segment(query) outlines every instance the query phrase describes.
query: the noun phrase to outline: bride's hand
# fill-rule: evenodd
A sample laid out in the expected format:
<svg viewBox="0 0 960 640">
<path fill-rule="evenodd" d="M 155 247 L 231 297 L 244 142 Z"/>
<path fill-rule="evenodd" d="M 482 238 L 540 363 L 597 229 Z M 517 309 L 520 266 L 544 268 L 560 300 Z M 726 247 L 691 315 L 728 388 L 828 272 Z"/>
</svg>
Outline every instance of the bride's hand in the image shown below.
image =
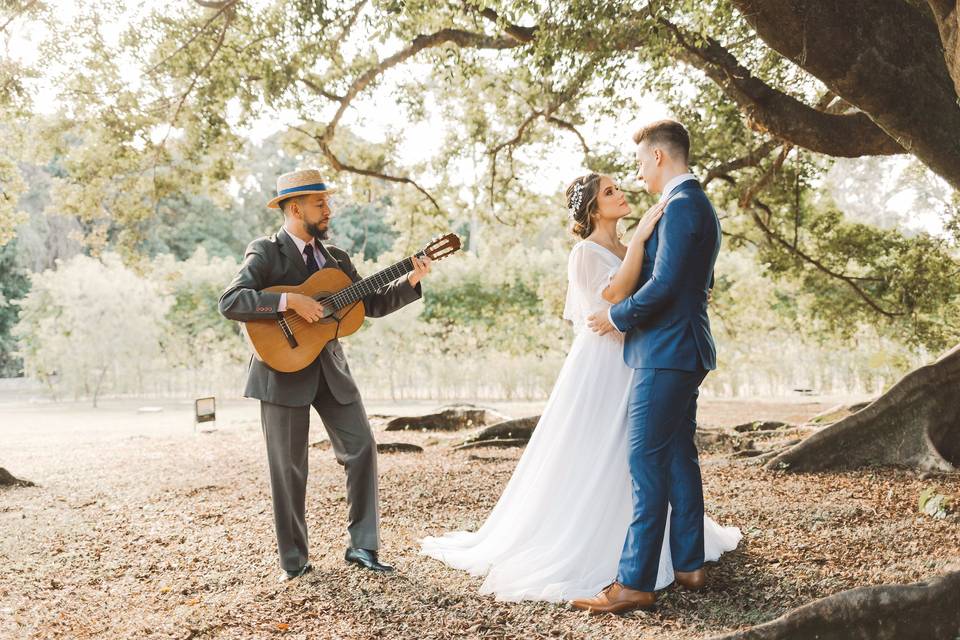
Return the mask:
<svg viewBox="0 0 960 640">
<path fill-rule="evenodd" d="M 647 210 L 642 217 L 638 224 L 634 235 L 632 241 L 644 242 L 649 239 L 662 215 L 667 202 L 659 202 Z"/>
</svg>

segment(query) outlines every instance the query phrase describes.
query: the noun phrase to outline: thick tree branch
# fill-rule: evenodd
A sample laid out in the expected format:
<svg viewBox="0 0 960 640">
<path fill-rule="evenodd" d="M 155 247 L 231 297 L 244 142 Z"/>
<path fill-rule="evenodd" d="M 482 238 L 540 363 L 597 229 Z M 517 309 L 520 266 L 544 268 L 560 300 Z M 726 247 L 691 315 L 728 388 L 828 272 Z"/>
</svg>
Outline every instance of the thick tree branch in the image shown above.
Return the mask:
<svg viewBox="0 0 960 640">
<path fill-rule="evenodd" d="M 215 13 L 208 18 L 206 22 L 183 43 L 178 48 L 145 71 L 143 75 L 150 75 L 163 65 L 186 49 L 202 35 L 206 32 L 209 27 L 218 19 L 234 7 L 240 0 L 226 0 L 219 2 L 204 3 L 199 0 L 194 0 L 196 3 L 209 8 L 218 9 Z M 228 13 L 228 23 L 231 18 Z"/>
<path fill-rule="evenodd" d="M 6 32 L 8 28 L 16 19 L 30 11 L 31 9 L 39 4 L 38 0 L 29 0 L 24 6 L 19 8 L 12 12 L 12 14 L 4 24 L 0 28 L 0 33 Z"/>
<path fill-rule="evenodd" d="M 329 100 L 336 102 L 343 103 L 346 97 L 334 94 L 326 90 L 319 84 L 311 79 L 303 77 L 298 78 L 298 81 L 310 88 L 315 93 Z"/>
<path fill-rule="evenodd" d="M 419 35 L 414 38 L 410 45 L 385 59 L 359 76 L 342 96 L 327 92 L 309 79 L 301 78 L 300 81 L 328 99 L 340 103 L 337 111 L 320 134 L 314 134 L 302 129 L 297 129 L 315 140 L 321 151 L 336 171 L 344 171 L 360 175 L 379 178 L 387 181 L 411 185 L 423 194 L 437 210 L 441 210 L 437 201 L 429 192 L 409 177 L 394 176 L 372 169 L 353 166 L 341 161 L 332 150 L 331 145 L 337 127 L 343 115 L 354 99 L 388 70 L 406 61 L 425 49 L 438 47 L 449 43 L 464 48 L 491 49 L 497 50 L 514 48 L 521 45 L 514 38 L 494 37 L 459 29 L 447 28 L 431 34 Z"/>
<path fill-rule="evenodd" d="M 904 148 L 949 182 L 955 189 L 960 189 L 960 110 L 957 87 L 945 62 L 942 41 L 934 22 L 909 3 L 898 0 L 732 0 L 734 4 L 767 45 L 817 78 L 834 92 L 865 113 Z M 931 4 L 935 14 L 949 18 L 950 13 L 937 12 L 937 8 L 947 6 L 941 1 Z"/>
<path fill-rule="evenodd" d="M 535 39 L 537 32 L 537 27 L 526 27 L 510 23 L 502 19 L 498 13 L 492 8 L 485 8 L 479 12 L 481 16 L 495 24 L 511 37 L 522 43 L 531 43 Z"/>
<path fill-rule="evenodd" d="M 709 169 L 703 179 L 703 187 L 706 188 L 714 179 L 721 178 L 728 178 L 731 172 L 748 167 L 753 167 L 757 166 L 779 145 L 776 142 L 770 141 L 742 156 L 728 161 Z"/>
<path fill-rule="evenodd" d="M 327 126 L 323 134 L 328 142 L 332 137 L 335 129 L 351 101 L 387 70 L 400 64 L 426 49 L 440 46 L 447 43 L 455 44 L 462 48 L 493 49 L 510 49 L 521 45 L 513 38 L 492 37 L 459 29 L 447 28 L 428 35 L 417 35 L 408 47 L 383 60 L 376 66 L 368 70 L 355 80 L 345 94 L 338 110 Z"/>
<path fill-rule="evenodd" d="M 683 60 L 700 69 L 737 103 L 747 116 L 753 128 L 767 132 L 791 144 L 829 155 L 840 157 L 857 157 L 867 155 L 890 155 L 907 152 L 863 113 L 835 114 L 815 109 L 793 97 L 768 85 L 745 68 L 729 51 L 712 38 L 696 39 L 662 17 L 659 22 L 670 31 L 680 48 L 680 55 Z"/>
<path fill-rule="evenodd" d="M 575 125 L 567 121 L 554 116 L 550 116 L 545 119 L 549 122 L 554 124 L 560 128 L 570 131 L 577 136 L 585 155 L 589 155 L 591 151 L 582 133 L 577 129 Z"/>
</svg>

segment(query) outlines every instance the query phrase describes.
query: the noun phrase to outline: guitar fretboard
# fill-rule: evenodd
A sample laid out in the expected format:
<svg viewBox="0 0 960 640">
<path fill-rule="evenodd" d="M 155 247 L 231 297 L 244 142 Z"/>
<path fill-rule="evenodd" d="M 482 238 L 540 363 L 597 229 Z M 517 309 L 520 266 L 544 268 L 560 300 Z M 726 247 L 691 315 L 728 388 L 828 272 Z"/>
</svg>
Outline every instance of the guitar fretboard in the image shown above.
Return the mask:
<svg viewBox="0 0 960 640">
<path fill-rule="evenodd" d="M 350 305 L 375 292 L 387 284 L 413 271 L 412 259 L 409 257 L 368 277 L 356 282 L 333 295 L 319 301 L 325 306 L 331 306 L 338 310 Z M 417 257 L 423 257 L 418 252 Z"/>
</svg>

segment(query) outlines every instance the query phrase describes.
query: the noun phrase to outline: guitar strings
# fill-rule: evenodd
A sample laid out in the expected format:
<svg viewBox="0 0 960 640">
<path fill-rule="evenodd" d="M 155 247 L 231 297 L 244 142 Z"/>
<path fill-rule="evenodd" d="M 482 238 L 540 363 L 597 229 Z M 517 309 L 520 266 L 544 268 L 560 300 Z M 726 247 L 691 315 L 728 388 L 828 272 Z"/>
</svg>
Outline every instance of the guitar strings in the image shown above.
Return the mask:
<svg viewBox="0 0 960 640">
<path fill-rule="evenodd" d="M 378 290 L 412 271 L 412 260 L 407 258 L 373 275 L 351 284 L 323 300 L 326 301 L 334 301 L 335 312 L 346 306 L 354 304 L 367 295 L 374 293 Z M 290 316 L 284 316 L 291 330 L 314 324 L 308 322 L 295 312 Z M 361 293 L 357 301 L 350 301 L 348 296 L 343 295 L 346 291 L 353 288 Z M 405 272 L 400 272 L 395 276 L 388 274 L 394 270 L 398 270 L 404 268 Z M 369 292 L 364 293 L 362 290 L 373 285 Z M 411 268 L 407 269 L 408 262 Z"/>
<path fill-rule="evenodd" d="M 362 290 L 366 285 L 375 284 L 374 288 L 369 292 L 360 296 L 357 301 L 345 302 L 344 306 L 353 305 L 367 295 L 374 293 L 381 288 L 407 274 L 413 271 L 411 256 L 373 275 L 353 283 L 323 300 L 330 301 L 342 296 L 348 289 L 355 288 Z M 291 331 L 321 322 L 324 318 L 312 323 L 308 322 L 301 316 L 295 312 L 284 318 Z M 394 277 L 388 277 L 382 282 L 378 282 L 378 278 L 384 277 L 388 272 L 401 267 L 405 270 Z M 455 251 L 451 251 L 438 256 L 434 260 L 439 260 Z M 426 252 L 422 251 L 413 255 L 423 257 Z M 331 314 L 337 324 L 342 321 Z"/>
<path fill-rule="evenodd" d="M 354 304 L 362 298 L 375 292 L 381 288 L 403 276 L 405 273 L 400 273 L 395 277 L 391 277 L 380 283 L 378 279 L 388 272 L 406 263 L 410 259 L 407 259 L 371 276 L 367 278 L 347 286 L 342 290 L 324 299 L 324 301 L 330 301 L 339 298 L 343 301 L 343 304 L 335 303 L 335 313 L 346 306 Z M 285 316 L 287 323 L 291 330 L 313 324 L 308 322 L 295 312 L 290 316 Z M 340 295 L 345 291 L 355 287 L 361 294 L 357 301 L 347 301 L 350 299 Z M 362 293 L 363 289 L 372 284 L 376 285 L 367 293 Z"/>
</svg>

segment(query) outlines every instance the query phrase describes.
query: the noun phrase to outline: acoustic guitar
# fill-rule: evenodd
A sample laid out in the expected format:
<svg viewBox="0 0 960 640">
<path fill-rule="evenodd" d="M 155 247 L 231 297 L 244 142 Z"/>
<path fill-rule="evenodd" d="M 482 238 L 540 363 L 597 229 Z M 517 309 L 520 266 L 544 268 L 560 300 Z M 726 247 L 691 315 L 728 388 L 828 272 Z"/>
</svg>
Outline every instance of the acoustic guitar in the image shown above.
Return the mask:
<svg viewBox="0 0 960 640">
<path fill-rule="evenodd" d="M 341 270 L 334 268 L 322 268 L 298 286 L 274 286 L 264 290 L 269 292 L 302 294 L 311 297 L 323 306 L 322 318 L 311 324 L 291 309 L 277 314 L 276 318 L 242 322 L 241 326 L 256 357 L 277 372 L 294 372 L 302 370 L 311 364 L 330 340 L 353 334 L 362 326 L 365 316 L 362 299 L 387 284 L 413 271 L 412 256 L 355 283 Z M 447 234 L 433 240 L 415 255 L 419 258 L 427 256 L 436 262 L 461 249 L 460 239 L 454 234 Z"/>
</svg>

